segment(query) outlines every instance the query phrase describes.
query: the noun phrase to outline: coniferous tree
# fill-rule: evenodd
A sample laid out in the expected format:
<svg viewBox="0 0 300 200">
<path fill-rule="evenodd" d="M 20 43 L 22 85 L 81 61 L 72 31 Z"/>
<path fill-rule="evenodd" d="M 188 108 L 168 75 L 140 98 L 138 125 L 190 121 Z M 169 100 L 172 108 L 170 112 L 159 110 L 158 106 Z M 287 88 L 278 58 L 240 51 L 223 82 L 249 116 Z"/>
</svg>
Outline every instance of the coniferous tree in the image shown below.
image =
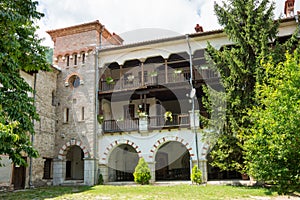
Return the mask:
<svg viewBox="0 0 300 200">
<path fill-rule="evenodd" d="M 143 185 L 145 184 L 149 184 L 151 177 L 150 169 L 148 165 L 145 161 L 144 158 L 140 158 L 138 163 L 133 174 L 135 182 Z"/>
<path fill-rule="evenodd" d="M 257 103 L 254 92 L 255 84 L 262 81 L 265 75 L 265 71 L 261 65 L 261 61 L 271 55 L 276 54 L 274 62 L 278 62 L 284 59 L 284 51 L 290 47 L 291 41 L 284 44 L 279 44 L 275 43 L 271 45 L 270 42 L 275 41 L 280 21 L 274 21 L 274 2 L 269 0 L 228 0 L 221 5 L 215 4 L 214 8 L 220 24 L 224 27 L 224 31 L 233 43 L 231 46 L 225 46 L 220 49 L 215 49 L 212 45 L 208 44 L 207 52 L 215 67 L 220 74 L 226 95 L 226 121 L 223 132 L 218 139 L 211 153 L 213 160 L 213 165 L 225 170 L 237 170 L 241 172 L 245 170 L 244 166 L 243 149 L 244 137 L 248 132 L 249 127 L 251 127 L 251 122 L 247 113 L 250 108 Z"/>
<path fill-rule="evenodd" d="M 21 156 L 36 157 L 38 154 L 30 142 L 30 134 L 34 134 L 33 120 L 39 119 L 33 104 L 33 98 L 28 95 L 34 91 L 31 87 L 20 75 L 20 71 L 33 73 L 39 70 L 48 70 L 48 64 L 46 60 L 46 48 L 40 45 L 41 40 L 35 35 L 36 28 L 35 21 L 39 19 L 44 15 L 36 11 L 37 2 L 29 0 L 1 0 L 0 7 L 0 93 L 0 154 L 7 154 L 13 162 L 18 165 L 26 165 L 26 161 Z"/>
</svg>

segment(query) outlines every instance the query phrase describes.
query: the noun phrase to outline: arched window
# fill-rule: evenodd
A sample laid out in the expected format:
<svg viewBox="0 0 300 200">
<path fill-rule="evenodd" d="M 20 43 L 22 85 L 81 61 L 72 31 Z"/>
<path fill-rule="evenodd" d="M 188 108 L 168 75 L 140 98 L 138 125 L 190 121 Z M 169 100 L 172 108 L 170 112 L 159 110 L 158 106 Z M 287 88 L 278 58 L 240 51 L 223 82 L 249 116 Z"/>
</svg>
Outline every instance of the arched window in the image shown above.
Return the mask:
<svg viewBox="0 0 300 200">
<path fill-rule="evenodd" d="M 75 88 L 77 88 L 80 84 L 80 77 L 76 75 L 74 75 L 70 77 L 69 80 L 69 84 L 73 86 Z"/>
<path fill-rule="evenodd" d="M 68 123 L 69 121 L 69 108 L 64 108 L 64 123 Z"/>
<path fill-rule="evenodd" d="M 70 56 L 68 54 L 66 57 L 66 60 L 67 68 L 70 64 Z"/>
<path fill-rule="evenodd" d="M 84 52 L 82 54 L 82 64 L 86 63 L 85 62 L 85 56 L 86 56 Z"/>
<path fill-rule="evenodd" d="M 76 67 L 77 63 L 77 54 L 74 54 L 74 64 Z"/>
</svg>

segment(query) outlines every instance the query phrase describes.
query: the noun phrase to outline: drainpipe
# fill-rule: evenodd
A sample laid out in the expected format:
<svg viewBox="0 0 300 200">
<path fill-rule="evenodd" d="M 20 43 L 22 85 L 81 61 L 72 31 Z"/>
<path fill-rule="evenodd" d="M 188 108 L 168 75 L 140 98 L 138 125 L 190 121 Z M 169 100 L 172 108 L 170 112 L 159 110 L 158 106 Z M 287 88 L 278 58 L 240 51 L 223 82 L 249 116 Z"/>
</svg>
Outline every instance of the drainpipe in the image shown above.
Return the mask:
<svg viewBox="0 0 300 200">
<path fill-rule="evenodd" d="M 95 160 L 98 156 L 97 157 L 98 149 L 98 139 L 97 135 L 98 135 L 99 126 L 97 118 L 98 113 L 99 109 L 99 100 L 98 96 L 99 90 L 99 51 L 102 47 L 102 34 L 104 30 L 105 26 L 103 25 L 102 25 L 99 38 L 99 47 L 96 47 L 96 52 L 95 57 L 96 55 L 95 62 L 96 62 L 95 65 L 95 86 L 95 120 L 94 124 L 95 128 L 94 141 L 94 156 Z M 98 177 L 96 176 L 95 175 L 94 181 L 95 184 L 96 182 Z M 95 169 L 97 168 L 97 164 L 95 161 Z M 95 174 L 96 175 L 99 175 L 97 174 L 99 173 Z"/>
<path fill-rule="evenodd" d="M 200 168 L 199 160 L 198 149 L 198 138 L 195 123 L 196 122 L 195 117 L 195 101 L 194 94 L 192 97 L 190 94 L 191 102 L 192 100 L 192 105 L 193 123 L 194 127 L 192 127 L 194 132 L 195 138 L 196 152 L 197 164 L 199 170 Z M 189 36 L 190 35 L 186 34 L 186 39 L 188 46 L 189 50 L 189 54 L 190 72 L 190 78 L 189 82 L 191 86 L 191 94 L 194 89 L 195 91 L 195 88 L 193 86 L 193 71 L 192 66 L 193 68 L 192 61 L 192 52 L 189 40 Z"/>
<path fill-rule="evenodd" d="M 32 157 L 30 157 L 29 173 L 29 187 L 32 188 L 33 188 L 32 179 Z M 34 73 L 34 79 L 33 94 L 33 105 L 35 108 L 36 96 L 36 73 Z M 32 132 L 31 137 L 31 143 L 33 147 L 34 144 L 34 135 Z M 33 128 L 35 123 L 33 122 L 36 120 L 32 119 Z"/>
</svg>

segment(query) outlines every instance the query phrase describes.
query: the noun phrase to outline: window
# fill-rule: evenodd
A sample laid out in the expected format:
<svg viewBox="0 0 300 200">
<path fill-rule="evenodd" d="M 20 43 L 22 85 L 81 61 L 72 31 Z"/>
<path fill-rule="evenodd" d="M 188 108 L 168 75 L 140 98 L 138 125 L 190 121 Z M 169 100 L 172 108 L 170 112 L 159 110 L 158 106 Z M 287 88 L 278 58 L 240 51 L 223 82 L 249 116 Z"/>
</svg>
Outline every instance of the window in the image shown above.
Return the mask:
<svg viewBox="0 0 300 200">
<path fill-rule="evenodd" d="M 52 159 L 50 158 L 43 158 L 45 159 L 44 164 L 44 168 L 43 179 L 52 179 L 52 169 L 51 171 L 52 167 Z"/>
<path fill-rule="evenodd" d="M 85 53 L 82 53 L 82 64 L 86 63 L 85 62 Z"/>
<path fill-rule="evenodd" d="M 70 56 L 68 54 L 66 58 L 67 66 L 69 66 L 70 62 Z"/>
<path fill-rule="evenodd" d="M 124 105 L 123 107 L 124 115 L 124 119 L 134 119 L 135 112 L 134 108 L 135 106 L 134 104 L 130 104 L 128 105 Z"/>
<path fill-rule="evenodd" d="M 148 71 L 144 71 L 144 83 L 147 83 L 148 81 Z M 138 73 L 139 82 L 142 83 L 142 72 L 141 71 L 139 72 Z"/>
<path fill-rule="evenodd" d="M 56 106 L 56 102 L 55 91 L 52 91 L 52 106 Z"/>
<path fill-rule="evenodd" d="M 82 107 L 81 110 L 81 120 L 83 121 L 85 118 L 84 113 L 85 115 L 84 111 L 84 107 Z"/>
<path fill-rule="evenodd" d="M 76 67 L 77 63 L 77 54 L 75 54 L 74 57 L 74 64 Z"/>
<path fill-rule="evenodd" d="M 69 121 L 69 108 L 65 108 L 64 111 L 64 123 L 68 123 Z"/>
<path fill-rule="evenodd" d="M 77 88 L 80 84 L 80 77 L 76 75 L 74 75 L 70 77 L 69 80 L 69 84 L 75 88 Z"/>
</svg>

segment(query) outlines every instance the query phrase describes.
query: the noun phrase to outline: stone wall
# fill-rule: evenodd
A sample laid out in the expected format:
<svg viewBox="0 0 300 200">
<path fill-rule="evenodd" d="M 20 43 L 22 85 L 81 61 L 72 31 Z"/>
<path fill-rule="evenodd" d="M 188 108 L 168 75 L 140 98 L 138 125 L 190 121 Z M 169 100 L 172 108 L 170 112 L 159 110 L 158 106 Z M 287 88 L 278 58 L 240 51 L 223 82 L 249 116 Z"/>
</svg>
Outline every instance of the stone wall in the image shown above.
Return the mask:
<svg viewBox="0 0 300 200">
<path fill-rule="evenodd" d="M 32 160 L 32 182 L 34 186 L 39 186 L 51 183 L 51 179 L 43 179 L 44 171 L 44 164 L 45 158 L 52 159 L 54 158 L 55 137 L 56 117 L 55 109 L 56 109 L 54 100 L 56 92 L 56 82 L 59 71 L 53 68 L 51 72 L 41 72 L 41 71 L 37 74 L 36 87 L 36 109 L 39 114 L 40 120 L 34 122 L 35 124 L 34 147 L 39 151 L 40 157 Z M 26 178 L 29 180 L 29 177 Z"/>
<path fill-rule="evenodd" d="M 0 168 L 0 191 L 3 190 L 7 190 L 11 186 L 12 174 L 12 163 L 8 156 L 4 155 L 0 155 L 1 161 L 0 161 L 2 166 Z"/>
</svg>

